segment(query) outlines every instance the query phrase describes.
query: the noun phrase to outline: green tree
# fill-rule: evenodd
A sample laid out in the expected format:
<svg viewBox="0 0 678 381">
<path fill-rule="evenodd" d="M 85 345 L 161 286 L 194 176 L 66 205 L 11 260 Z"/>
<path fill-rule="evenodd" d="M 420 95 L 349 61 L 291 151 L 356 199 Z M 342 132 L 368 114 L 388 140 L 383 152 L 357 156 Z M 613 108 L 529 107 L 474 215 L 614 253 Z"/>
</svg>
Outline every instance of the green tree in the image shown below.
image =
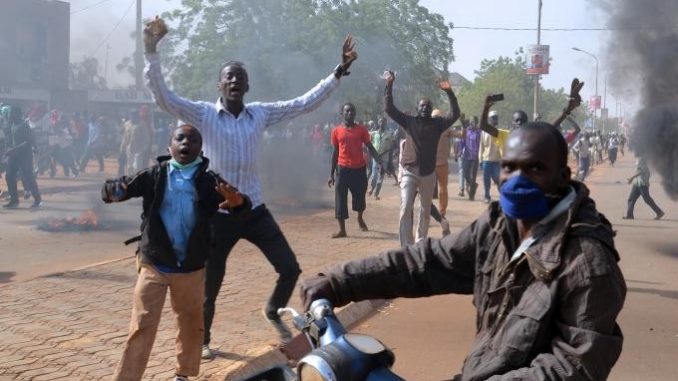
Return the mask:
<svg viewBox="0 0 678 381">
<path fill-rule="evenodd" d="M 383 82 L 379 75 L 386 69 L 397 71 L 396 94 L 398 104 L 405 109 L 414 109 L 418 97 L 425 96 L 439 100 L 441 93 L 436 86 L 436 80 L 447 75 L 449 62 L 453 59 L 452 40 L 449 34 L 450 29 L 441 15 L 430 12 L 416 0 L 230 0 L 217 2 L 212 0 L 183 0 L 181 8 L 163 15 L 173 28 L 161 48 L 176 91 L 185 96 L 198 99 L 210 99 L 216 97 L 216 85 L 220 65 L 227 60 L 238 60 L 244 62 L 250 75 L 250 99 L 274 100 L 298 95 L 328 74 L 339 61 L 341 42 L 348 33 L 352 34 L 357 44 L 359 58 L 352 67 L 352 75 L 344 82 L 330 107 L 333 112 L 338 112 L 339 104 L 348 101 L 355 103 L 361 112 L 372 116 L 381 110 Z"/>
</svg>

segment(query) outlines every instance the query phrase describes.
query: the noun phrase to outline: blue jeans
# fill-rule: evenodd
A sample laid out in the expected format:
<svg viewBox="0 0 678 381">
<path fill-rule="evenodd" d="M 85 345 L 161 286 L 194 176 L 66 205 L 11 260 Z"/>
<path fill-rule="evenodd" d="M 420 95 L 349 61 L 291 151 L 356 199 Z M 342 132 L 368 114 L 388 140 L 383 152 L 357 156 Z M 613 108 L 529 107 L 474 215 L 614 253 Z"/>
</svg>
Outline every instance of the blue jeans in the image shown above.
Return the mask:
<svg viewBox="0 0 678 381">
<path fill-rule="evenodd" d="M 378 197 L 381 190 L 385 173 L 381 168 L 376 160 L 372 160 L 372 166 L 370 184 L 370 189 L 375 197 Z M 385 160 L 381 158 L 384 156 L 380 156 L 380 159 Z"/>
<path fill-rule="evenodd" d="M 580 155 L 579 159 L 578 172 L 579 180 L 582 181 L 587 177 L 589 171 L 590 163 L 590 157 L 581 157 Z"/>
<path fill-rule="evenodd" d="M 488 161 L 484 161 L 482 164 L 483 171 L 484 199 L 490 199 L 490 190 L 491 182 L 492 180 L 499 189 L 499 186 L 500 162 Z"/>
</svg>

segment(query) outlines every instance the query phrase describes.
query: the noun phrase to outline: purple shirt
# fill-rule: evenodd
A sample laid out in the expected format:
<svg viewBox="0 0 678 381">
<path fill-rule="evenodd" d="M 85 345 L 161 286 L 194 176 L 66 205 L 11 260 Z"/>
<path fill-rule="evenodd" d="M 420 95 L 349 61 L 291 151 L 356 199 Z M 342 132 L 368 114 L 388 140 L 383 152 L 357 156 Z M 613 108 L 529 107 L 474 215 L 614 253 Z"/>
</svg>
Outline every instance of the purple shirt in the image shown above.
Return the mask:
<svg viewBox="0 0 678 381">
<path fill-rule="evenodd" d="M 462 159 L 469 160 L 478 160 L 479 156 L 480 138 L 481 130 L 477 128 L 470 128 L 466 130 L 466 136 L 462 144 L 463 152 Z"/>
</svg>

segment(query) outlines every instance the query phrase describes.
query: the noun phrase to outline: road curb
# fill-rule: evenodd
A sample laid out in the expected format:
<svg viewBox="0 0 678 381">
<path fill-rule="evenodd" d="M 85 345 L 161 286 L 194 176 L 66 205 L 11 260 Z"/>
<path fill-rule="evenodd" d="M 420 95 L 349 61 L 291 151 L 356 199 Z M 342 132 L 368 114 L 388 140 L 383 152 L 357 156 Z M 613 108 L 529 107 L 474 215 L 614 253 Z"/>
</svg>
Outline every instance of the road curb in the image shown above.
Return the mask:
<svg viewBox="0 0 678 381">
<path fill-rule="evenodd" d="M 127 256 L 121 257 L 108 260 L 86 265 L 72 269 L 63 271 L 57 271 L 55 272 L 37 276 L 32 278 L 9 282 L 0 284 L 0 288 L 9 286 L 13 284 L 19 284 L 28 282 L 43 278 L 48 278 L 58 276 L 69 273 L 85 270 L 92 268 L 103 266 L 114 263 L 134 259 L 136 255 Z"/>
<path fill-rule="evenodd" d="M 267 346 L 254 351 L 254 352 L 248 355 L 254 357 L 252 360 L 239 362 L 224 371 L 218 379 L 226 381 L 241 381 L 277 367 L 286 367 L 290 361 L 281 351 L 278 347 L 271 346 Z M 389 300 L 367 300 L 362 302 L 353 303 L 343 308 L 336 313 L 340 321 L 347 329 L 351 329 L 389 303 Z"/>
</svg>

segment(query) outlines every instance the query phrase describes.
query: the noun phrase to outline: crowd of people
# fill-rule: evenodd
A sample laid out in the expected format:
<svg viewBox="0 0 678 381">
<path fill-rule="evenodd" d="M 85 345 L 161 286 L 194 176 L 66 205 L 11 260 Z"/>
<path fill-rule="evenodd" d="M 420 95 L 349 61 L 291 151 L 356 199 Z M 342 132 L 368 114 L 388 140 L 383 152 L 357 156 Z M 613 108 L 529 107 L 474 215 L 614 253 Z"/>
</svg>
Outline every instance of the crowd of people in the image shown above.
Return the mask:
<svg viewBox="0 0 678 381">
<path fill-rule="evenodd" d="M 613 166 L 617 159 L 617 153 L 624 155 L 624 151 L 627 140 L 623 133 L 612 132 L 604 134 L 600 131 L 591 132 L 587 131 L 580 136 L 571 146 L 571 151 L 577 161 L 577 177 L 580 181 L 584 181 L 588 175 L 592 166 L 604 163 L 606 161 L 605 156 L 607 156 L 607 161 Z"/>
<path fill-rule="evenodd" d="M 38 208 L 43 205 L 38 186 L 40 176 L 57 177 L 59 166 L 65 178 L 74 179 L 85 172 L 90 161 L 95 160 L 100 174 L 105 171 L 105 157 L 118 157 L 119 174 L 133 174 L 149 166 L 157 155 L 166 153 L 171 121 L 160 118 L 152 118 L 149 106 L 143 106 L 131 110 L 124 116 L 118 118 L 97 114 L 83 115 L 79 113 L 69 113 L 56 109 L 48 110 L 39 103 L 25 109 L 18 105 L 0 104 L 0 175 L 5 175 L 7 182 L 7 191 L 0 189 L 0 197 L 9 198 L 9 202 L 3 205 L 6 208 L 17 208 L 21 198 L 17 188 L 18 180 L 24 185 L 23 199 L 34 198 L 31 208 Z"/>
<path fill-rule="evenodd" d="M 579 91 L 584 84 L 574 79 L 567 105 L 554 123 L 529 122 L 525 111 L 516 111 L 508 128 L 502 128 L 492 106 L 504 96 L 487 96 L 480 118 L 463 116 L 449 81 L 436 84 L 449 100 L 449 114 L 436 110 L 431 100 L 422 97 L 411 115 L 398 109 L 393 98 L 395 73 L 388 71 L 383 74 L 385 82 L 383 102 L 385 115 L 365 124 L 358 122 L 355 105 L 347 101 L 339 111 L 342 121 L 332 129 L 315 126 L 302 134 L 316 153 L 330 157 L 328 185 L 335 188 L 335 214 L 339 227 L 333 238 L 347 237 L 348 193 L 360 230 L 369 230 L 365 217 L 368 195 L 378 201 L 384 177 L 394 175 L 400 188 L 399 236 L 401 248 L 339 265 L 302 282 L 301 292 L 305 307 L 317 298 L 328 298 L 337 306 L 364 299 L 424 296 L 447 293 L 473 294 L 478 314 L 478 335 L 458 380 L 551 378 L 556 379 L 606 379 L 620 353 L 623 339 L 616 321 L 627 291 L 620 271 L 610 223 L 596 209 L 583 182 L 574 180 L 568 164 L 569 142 L 575 141 L 580 127 L 564 133 L 559 126 L 581 102 Z M 337 88 L 358 56 L 350 35 L 343 43 L 340 65 L 306 93 L 289 101 L 244 103 L 249 86 L 248 73 L 243 63 L 229 60 L 219 69 L 218 102 L 192 101 L 175 94 L 165 83 L 156 46 L 169 30 L 158 17 L 144 29 L 148 84 L 159 107 L 185 124 L 171 132 L 170 154 L 149 170 L 105 182 L 101 196 L 107 203 L 142 196 L 145 222 L 139 240 L 139 275 L 135 289 L 130 332 L 114 380 L 141 379 L 149 358 L 162 307 L 160 302 L 169 288 L 177 324 L 176 381 L 198 375 L 201 358 L 212 358 L 212 324 L 216 311 L 215 302 L 223 283 L 227 259 L 235 244 L 243 238 L 258 247 L 279 275 L 274 288 L 261 313 L 276 329 L 283 344 L 293 337 L 276 311 L 288 303 L 301 272 L 296 256 L 263 200 L 261 174 L 257 166 L 259 151 L 275 135 L 269 127 L 313 111 Z M 449 224 L 441 240 L 428 237 L 429 218 L 438 216 L 442 225 L 449 214 L 447 181 L 450 150 L 460 164 L 461 193 L 476 198 L 478 167 L 482 167 L 486 212 L 458 234 L 449 234 Z M 414 204 L 419 199 L 419 225 L 413 234 Z M 492 182 L 498 189 L 499 201 L 490 199 Z M 387 116 L 398 126 L 389 130 Z M 210 249 L 207 255 L 202 248 L 207 241 Z M 607 155 L 615 143 L 611 137 Z M 452 128 L 460 118 L 461 128 Z"/>
<path fill-rule="evenodd" d="M 149 107 L 142 107 L 115 121 L 101 115 L 68 115 L 59 111 L 25 113 L 17 106 L 0 106 L 3 166 L 9 195 L 8 209 L 19 206 L 18 179 L 34 199 L 33 208 L 43 205 L 36 178 L 47 172 L 54 178 L 58 164 L 66 177 L 77 177 L 93 159 L 104 172 L 104 156 L 117 154 L 119 177 L 105 181 L 101 194 L 107 204 L 143 197 L 143 222 L 137 252 L 139 274 L 134 294 L 130 332 L 114 380 L 139 380 L 145 372 L 168 288 L 177 325 L 176 381 L 198 375 L 201 359 L 211 359 L 212 326 L 230 252 L 242 238 L 258 247 L 279 276 L 262 313 L 286 344 L 293 336 L 276 311 L 288 304 L 302 270 L 284 234 L 263 201 L 261 173 L 257 165 L 260 153 L 284 139 L 305 145 L 329 167 L 328 186 L 334 187 L 337 230 L 331 238 L 347 238 L 348 194 L 360 230 L 367 231 L 367 199 L 380 200 L 383 183 L 391 177 L 400 190 L 399 248 L 336 266 L 301 283 L 302 298 L 307 307 L 314 298 L 328 298 L 337 306 L 364 299 L 426 296 L 449 293 L 473 294 L 477 314 L 477 338 L 457 380 L 486 379 L 606 379 L 620 353 L 623 339 L 616 320 L 624 302 L 626 286 L 618 266 L 612 226 L 597 210 L 584 182 L 592 164 L 601 164 L 605 155 L 613 166 L 619 151 L 623 156 L 626 139 L 623 134 L 582 131 L 570 115 L 580 104 L 582 83 L 574 79 L 564 112 L 552 123 L 529 121 L 526 112 L 517 109 L 507 126 L 499 125 L 500 115 L 492 108 L 503 96 L 489 95 L 477 116 L 465 115 L 448 81 L 435 83 L 450 104 L 448 114 L 425 97 L 411 107 L 415 112 L 402 112 L 394 100 L 395 73 L 384 72 L 383 115 L 363 123 L 351 101 L 342 104 L 340 124 L 314 124 L 309 129 L 283 127 L 285 122 L 315 109 L 333 93 L 358 57 L 350 35 L 343 43 L 340 64 L 307 93 L 288 101 L 244 103 L 249 86 L 247 69 L 241 62 L 228 61 L 219 69 L 218 102 L 193 101 L 178 96 L 166 85 L 156 47 L 168 30 L 159 17 L 144 29 L 148 85 L 159 108 L 181 123 L 180 127 L 169 121 L 155 124 Z M 486 212 L 458 234 L 450 234 L 448 218 L 455 212 L 448 202 L 449 159 L 458 163 L 459 197 L 475 201 L 479 186 L 478 172 L 482 170 L 482 201 L 488 204 Z M 633 206 L 641 194 L 661 219 L 663 213 L 649 196 L 649 171 L 642 160 L 628 183 L 633 183 L 626 218 L 633 218 Z M 430 218 L 441 224 L 442 239 L 428 237 Z M 572 152 L 578 167 L 573 177 L 567 158 Z M 416 204 L 419 224 L 414 228 Z M 491 198 L 493 185 L 499 200 Z M 560 127 L 567 120 L 572 128 Z"/>
</svg>

